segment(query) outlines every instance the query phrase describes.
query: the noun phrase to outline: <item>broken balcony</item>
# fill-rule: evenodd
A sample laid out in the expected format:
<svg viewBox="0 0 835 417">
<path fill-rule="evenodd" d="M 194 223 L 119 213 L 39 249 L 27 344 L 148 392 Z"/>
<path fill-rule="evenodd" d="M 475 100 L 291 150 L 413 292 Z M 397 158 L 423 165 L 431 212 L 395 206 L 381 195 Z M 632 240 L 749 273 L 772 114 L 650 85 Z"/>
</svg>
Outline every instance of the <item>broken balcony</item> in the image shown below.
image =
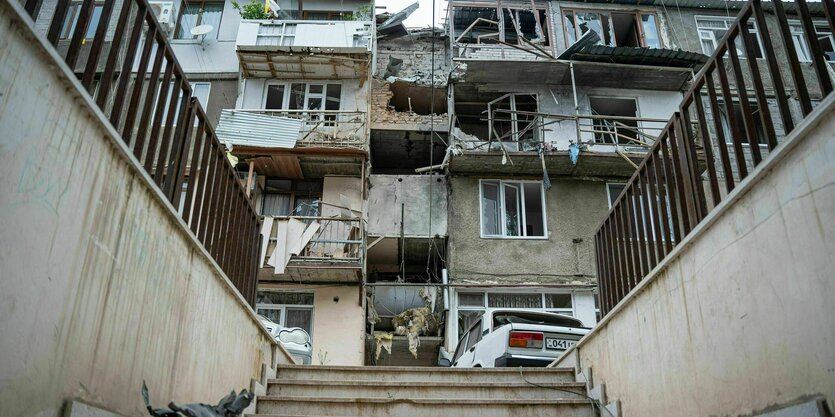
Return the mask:
<svg viewBox="0 0 835 417">
<path fill-rule="evenodd" d="M 367 77 L 371 53 L 372 25 L 370 21 L 288 20 L 243 20 L 239 27 L 236 42 L 236 50 L 244 78 L 299 79 L 328 79 L 363 79 Z"/>
<path fill-rule="evenodd" d="M 333 216 L 279 216 L 265 218 L 262 241 L 266 243 L 266 249 L 258 275 L 259 281 L 299 282 L 308 283 L 337 282 L 354 283 L 361 282 L 363 261 L 365 254 L 364 225 L 361 218 Z"/>
<path fill-rule="evenodd" d="M 222 142 L 238 146 L 269 148 L 319 148 L 364 150 L 366 146 L 365 133 L 367 129 L 367 117 L 365 112 L 332 110 L 284 110 L 262 109 L 224 109 L 221 114 L 216 133 Z"/>
<path fill-rule="evenodd" d="M 459 122 L 452 132 L 453 144 L 460 152 L 450 160 L 450 170 L 457 173 L 475 173 L 492 168 L 515 174 L 542 174 L 543 170 L 555 175 L 603 176 L 607 175 L 630 176 L 664 127 L 666 119 L 637 117 L 633 106 L 630 114 L 629 103 L 621 103 L 616 99 L 607 99 L 598 104 L 591 98 L 593 114 L 558 114 L 537 112 L 535 102 L 528 103 L 533 110 L 526 109 L 525 100 L 517 100 L 511 103 L 517 110 L 504 106 L 489 105 L 487 114 L 467 114 L 463 107 L 456 115 Z"/>
</svg>

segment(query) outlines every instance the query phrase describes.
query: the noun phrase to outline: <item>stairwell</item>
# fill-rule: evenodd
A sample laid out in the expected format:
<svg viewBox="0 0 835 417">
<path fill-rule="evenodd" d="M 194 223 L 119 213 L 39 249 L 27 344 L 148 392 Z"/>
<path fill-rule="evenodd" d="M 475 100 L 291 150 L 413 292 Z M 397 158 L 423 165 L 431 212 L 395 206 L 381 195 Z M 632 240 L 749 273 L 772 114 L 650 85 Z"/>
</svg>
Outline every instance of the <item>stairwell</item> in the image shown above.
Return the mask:
<svg viewBox="0 0 835 417">
<path fill-rule="evenodd" d="M 461 417 L 523 417 L 546 416 L 569 417 L 590 417 L 595 415 L 593 405 L 586 397 L 586 386 L 575 381 L 574 370 L 570 368 L 533 368 L 471 369 L 408 367 L 349 367 L 282 365 L 278 367 L 277 378 L 269 381 L 266 395 L 257 397 L 256 417 L 292 417 L 296 416 L 339 417 L 369 416 L 412 417 L 456 416 Z"/>
</svg>

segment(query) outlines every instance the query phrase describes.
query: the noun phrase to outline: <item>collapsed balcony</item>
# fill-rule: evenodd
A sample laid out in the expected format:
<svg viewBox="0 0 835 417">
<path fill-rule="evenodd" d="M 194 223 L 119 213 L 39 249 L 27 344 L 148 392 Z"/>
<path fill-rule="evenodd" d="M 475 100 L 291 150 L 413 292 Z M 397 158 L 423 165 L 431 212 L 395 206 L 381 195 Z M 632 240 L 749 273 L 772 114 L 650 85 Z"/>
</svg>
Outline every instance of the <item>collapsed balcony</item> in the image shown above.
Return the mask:
<svg viewBox="0 0 835 417">
<path fill-rule="evenodd" d="M 358 111 L 320 110 L 284 110 L 262 109 L 227 109 L 222 111 L 216 133 L 222 142 L 238 146 L 246 146 L 272 148 L 306 148 L 365 149 L 366 113 Z"/>
</svg>

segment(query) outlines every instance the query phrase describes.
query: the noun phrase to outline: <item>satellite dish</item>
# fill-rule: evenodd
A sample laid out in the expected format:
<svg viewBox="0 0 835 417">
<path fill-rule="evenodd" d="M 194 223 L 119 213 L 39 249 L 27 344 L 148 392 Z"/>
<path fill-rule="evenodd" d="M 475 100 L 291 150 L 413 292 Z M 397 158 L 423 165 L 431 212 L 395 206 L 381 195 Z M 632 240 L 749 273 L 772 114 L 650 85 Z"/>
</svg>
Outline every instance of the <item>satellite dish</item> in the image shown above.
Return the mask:
<svg viewBox="0 0 835 417">
<path fill-rule="evenodd" d="M 204 36 L 209 33 L 214 29 L 213 26 L 207 24 L 205 25 L 200 25 L 196 26 L 190 30 L 190 34 L 193 36 Z"/>
</svg>

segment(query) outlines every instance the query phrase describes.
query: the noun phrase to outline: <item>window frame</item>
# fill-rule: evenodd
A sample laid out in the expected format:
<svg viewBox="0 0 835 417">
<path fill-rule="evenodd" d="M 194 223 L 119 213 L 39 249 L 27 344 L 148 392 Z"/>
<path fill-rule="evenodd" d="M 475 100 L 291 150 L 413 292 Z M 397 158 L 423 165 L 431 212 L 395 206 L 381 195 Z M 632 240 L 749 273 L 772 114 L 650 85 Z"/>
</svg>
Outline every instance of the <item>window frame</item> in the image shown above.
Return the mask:
<svg viewBox="0 0 835 417">
<path fill-rule="evenodd" d="M 641 17 L 644 15 L 653 15 L 655 18 L 657 34 L 660 45 L 658 49 L 664 49 L 665 45 L 661 31 L 661 21 L 657 12 L 653 11 L 631 10 L 611 10 L 587 8 L 560 8 L 562 22 L 564 43 L 566 48 L 570 46 L 568 31 L 568 25 L 565 24 L 567 14 L 570 13 L 576 17 L 577 12 L 584 13 L 591 13 L 606 14 L 609 19 L 609 26 L 614 30 L 614 24 L 612 20 L 612 13 L 623 14 L 632 14 L 641 48 L 650 48 L 647 44 Z M 575 21 L 575 39 L 580 39 L 584 33 L 578 33 L 578 28 Z M 617 41 L 615 37 L 612 38 L 612 45 L 603 45 L 608 46 L 617 47 Z"/>
<path fill-rule="evenodd" d="M 720 125 L 722 125 L 725 145 L 733 145 L 733 138 L 732 129 L 728 115 L 724 98 L 719 98 L 717 102 L 719 106 L 719 111 Z M 747 133 L 745 129 L 743 120 L 736 120 L 740 125 L 740 133 L 742 136 L 740 144 L 744 149 L 752 147 L 748 141 Z M 762 149 L 768 149 L 768 144 L 764 132 L 758 131 L 758 146 Z M 762 109 L 760 109 L 758 103 L 754 100 L 748 99 L 749 106 L 755 106 L 760 114 L 760 120 L 762 120 Z M 741 106 L 741 102 L 738 97 L 733 97 L 733 101 L 732 106 L 736 107 L 740 106 L 740 112 L 742 112 Z M 755 127 L 761 128 L 761 124 L 757 124 L 755 119 Z M 765 111 L 771 111 L 769 106 Z M 763 133 L 761 136 L 759 133 Z"/>
<path fill-rule="evenodd" d="M 481 239 L 504 239 L 527 240 L 549 240 L 548 219 L 545 195 L 545 189 L 541 180 L 514 180 L 492 179 L 479 179 L 479 196 L 478 200 L 479 212 L 479 234 Z M 520 231 L 525 235 L 513 236 L 506 235 L 506 210 L 504 209 L 505 193 L 504 183 L 515 183 L 519 184 L 532 183 L 538 184 L 540 189 L 540 199 L 542 207 L 543 236 L 528 236 L 524 226 L 526 223 L 525 210 L 524 186 L 520 187 L 521 192 L 519 198 L 519 207 L 520 220 L 519 225 Z M 483 195 L 483 184 L 486 182 L 498 182 L 499 194 L 498 198 L 501 203 L 500 220 L 502 234 L 498 235 L 485 235 L 483 224 L 484 218 Z"/>
<path fill-rule="evenodd" d="M 199 4 L 200 10 L 195 21 L 195 27 L 202 24 L 203 12 L 207 3 L 217 4 L 221 5 L 220 18 L 214 30 L 214 34 L 213 38 L 217 39 L 219 35 L 219 28 L 223 21 L 223 14 L 226 8 L 224 0 L 192 0 L 190 3 L 184 2 L 180 5 L 177 21 L 171 36 L 174 41 L 194 41 L 199 40 L 199 36 L 190 35 L 192 33 L 183 34 L 183 37 L 178 37 L 178 33 L 181 29 L 182 19 L 188 6 L 194 6 Z"/>
<path fill-rule="evenodd" d="M 803 63 L 812 63 L 810 44 L 809 46 L 802 26 L 802 21 L 791 19 L 788 22 L 790 34 L 798 56 L 798 60 Z M 823 26 L 826 30 L 823 32 L 828 37 L 834 51 L 835 49 L 835 34 L 828 30 L 828 23 L 824 20 L 813 21 L 813 25 L 815 29 L 815 34 L 818 39 L 820 38 L 819 26 Z M 835 57 L 831 60 L 827 59 L 826 54 L 824 54 L 825 61 L 829 63 L 835 63 Z"/>
<path fill-rule="evenodd" d="M 77 1 L 72 1 L 69 6 L 65 21 L 62 25 L 59 40 L 67 41 L 71 39 L 78 27 L 78 20 L 83 0 L 79 0 Z M 92 40 L 95 36 L 95 28 L 99 24 L 92 25 L 95 14 L 96 8 L 100 8 L 103 12 L 105 1 L 100 0 L 93 3 L 92 13 L 88 16 L 88 20 L 84 27 L 85 33 L 84 40 Z M 91 26 L 94 27 L 94 32 L 92 36 L 87 37 L 87 33 Z M 101 18 L 101 13 L 99 16 L 99 22 Z"/>
<path fill-rule="evenodd" d="M 728 31 L 735 21 L 736 17 L 701 15 L 695 15 L 694 19 L 696 26 L 697 36 L 702 52 L 706 55 L 711 56 L 715 52 L 719 45 L 721 38 L 717 39 L 714 30 L 719 28 L 701 27 L 699 21 L 704 20 L 720 21 L 726 24 L 725 30 Z M 765 53 L 760 32 L 755 21 L 749 29 L 749 33 L 753 35 L 755 39 L 757 47 L 761 56 L 765 58 Z M 703 38 L 702 33 L 703 30 L 711 32 L 711 40 L 714 50 L 710 52 L 705 51 L 702 42 Z M 741 59 L 748 59 L 747 53 L 743 44 L 742 48 L 737 47 L 737 56 Z M 737 39 L 742 42 L 741 35 L 737 35 Z M 754 59 L 764 59 L 755 56 Z"/>
<path fill-rule="evenodd" d="M 289 214 L 282 216 L 290 217 L 299 216 L 295 214 L 296 209 L 297 197 L 306 198 L 318 198 L 320 204 L 317 217 L 321 214 L 321 202 L 323 195 L 323 181 L 311 179 L 300 180 L 276 177 L 272 177 L 266 176 L 264 182 L 264 187 L 261 193 L 260 215 L 264 215 L 264 207 L 266 203 L 266 195 L 290 195 L 289 208 Z M 285 190 L 270 192 L 267 191 L 267 182 L 274 180 L 291 181 L 291 189 Z M 316 182 L 322 185 L 321 191 L 316 192 L 300 191 L 297 184 L 301 181 L 308 182 Z M 283 215 L 269 215 L 272 216 L 281 216 Z"/>
<path fill-rule="evenodd" d="M 616 198 L 620 196 L 626 189 L 629 183 L 621 182 L 606 182 L 606 187 L 608 207 L 611 211 L 614 202 Z M 619 194 L 615 196 L 612 195 L 611 190 L 611 186 L 619 186 L 623 188 Z"/>
<path fill-rule="evenodd" d="M 587 95 L 588 108 L 590 116 L 595 116 L 592 112 L 592 99 L 596 99 L 605 100 L 609 99 L 624 100 L 629 100 L 634 101 L 635 105 L 636 113 L 634 117 L 641 118 L 641 111 L 639 97 L 637 96 L 614 96 L 600 95 L 593 93 Z M 619 138 L 616 138 L 616 143 L 610 143 L 603 141 L 598 141 L 598 133 L 592 133 L 592 139 L 596 147 L 601 145 L 608 146 L 614 146 L 618 147 L 623 146 L 630 146 L 630 143 L 621 144 Z M 643 120 L 636 120 L 637 130 L 642 131 L 644 130 Z M 594 126 L 594 118 L 592 121 L 592 126 Z M 632 144 L 631 146 L 636 146 L 636 144 Z M 618 116 L 609 116 L 612 117 L 620 117 Z"/>
<path fill-rule="evenodd" d="M 318 111 L 325 111 L 327 105 L 327 101 L 335 101 L 327 97 L 328 85 L 340 85 L 339 111 L 343 111 L 343 104 L 344 82 L 340 80 L 328 80 L 320 82 L 311 82 L 303 80 L 291 81 L 269 81 L 265 82 L 262 94 L 261 104 L 260 108 L 264 110 L 292 112 L 306 112 L 314 115 Z M 289 105 L 291 92 L 291 86 L 294 84 L 305 84 L 303 109 L 289 109 Z M 281 109 L 267 109 L 268 92 L 270 86 L 283 86 L 284 88 Z M 310 97 L 322 99 L 322 109 L 308 109 Z M 322 85 L 322 93 L 310 93 L 310 87 L 313 85 Z"/>
<path fill-rule="evenodd" d="M 282 327 L 286 327 L 287 308 L 293 309 L 306 310 L 310 310 L 310 329 L 305 329 L 311 337 L 313 336 L 315 317 L 315 292 L 309 291 L 291 291 L 267 289 L 262 289 L 258 292 L 285 293 L 295 293 L 310 294 L 314 299 L 314 304 L 269 304 L 257 303 L 255 307 L 255 312 L 260 315 L 259 310 L 280 310 L 281 312 L 280 323 L 276 323 Z"/>
<path fill-rule="evenodd" d="M 497 39 L 505 43 L 505 27 L 507 24 L 512 31 L 513 23 L 504 21 L 504 12 L 508 9 L 515 11 L 531 11 L 531 8 L 523 5 L 513 4 L 506 5 L 502 4 L 502 7 L 494 6 L 490 7 L 488 4 L 469 1 L 451 1 L 449 5 L 452 15 L 450 17 L 450 29 L 451 39 L 454 44 L 468 44 L 472 43 L 478 45 L 496 45 L 492 43 L 462 42 L 455 41 L 461 35 L 455 30 L 465 31 L 467 27 L 459 28 L 455 27 L 454 19 L 455 8 L 471 8 L 494 9 L 496 12 L 497 24 L 496 29 L 498 34 Z M 550 15 L 551 11 L 549 5 L 541 6 L 537 5 L 535 9 L 537 13 L 544 12 L 544 18 L 540 17 L 540 24 L 545 32 L 544 37 L 548 44 L 539 44 L 540 47 L 553 48 L 554 38 Z M 528 46 L 525 42 L 518 38 L 517 45 Z M 497 44 L 502 47 L 506 45 Z"/>
</svg>

